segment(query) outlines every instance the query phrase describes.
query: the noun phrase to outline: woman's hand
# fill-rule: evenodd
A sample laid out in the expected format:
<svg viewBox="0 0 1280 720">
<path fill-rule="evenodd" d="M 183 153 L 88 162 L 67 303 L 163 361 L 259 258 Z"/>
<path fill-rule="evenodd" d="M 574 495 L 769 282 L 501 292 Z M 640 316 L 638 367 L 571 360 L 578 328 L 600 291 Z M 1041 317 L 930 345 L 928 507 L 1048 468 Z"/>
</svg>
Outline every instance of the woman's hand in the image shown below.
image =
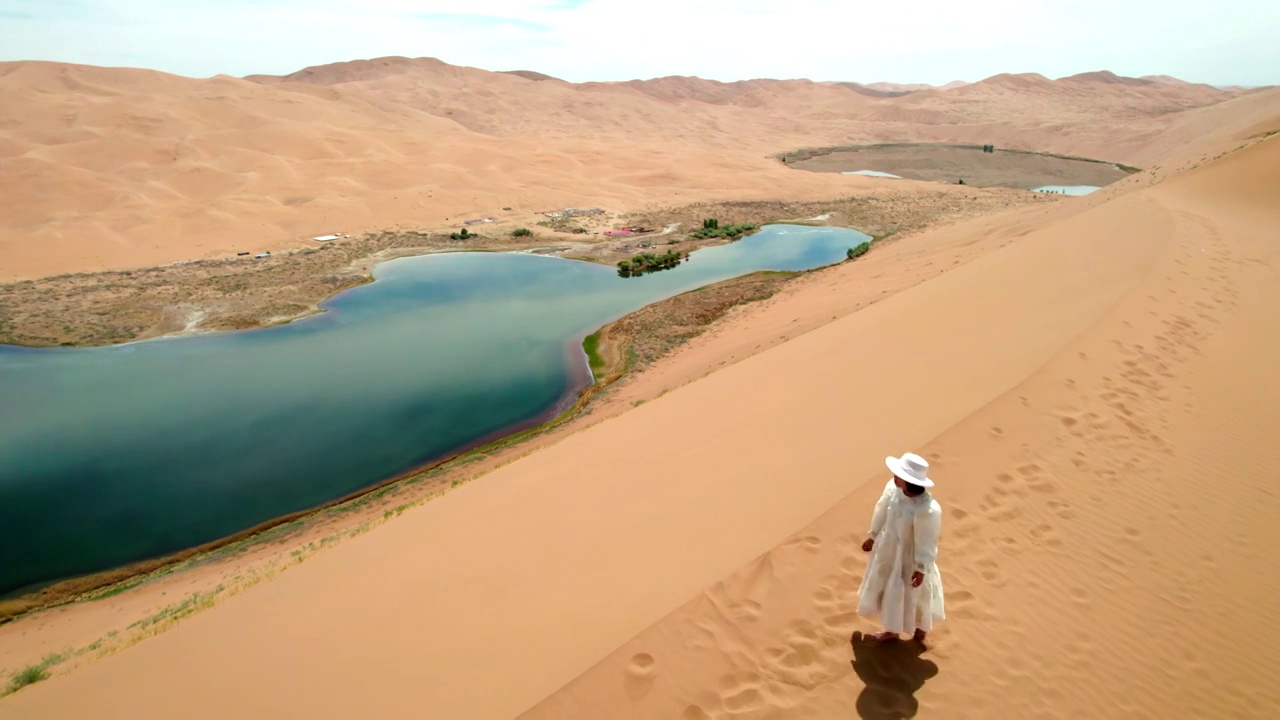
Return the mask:
<svg viewBox="0 0 1280 720">
<path fill-rule="evenodd" d="M 868 537 L 864 542 L 860 548 L 865 552 L 869 552 L 873 549 L 874 545 L 874 538 Z"/>
<path fill-rule="evenodd" d="M 922 584 L 924 577 L 923 573 L 917 571 L 912 574 L 910 583 L 913 588 L 918 587 Z"/>
</svg>

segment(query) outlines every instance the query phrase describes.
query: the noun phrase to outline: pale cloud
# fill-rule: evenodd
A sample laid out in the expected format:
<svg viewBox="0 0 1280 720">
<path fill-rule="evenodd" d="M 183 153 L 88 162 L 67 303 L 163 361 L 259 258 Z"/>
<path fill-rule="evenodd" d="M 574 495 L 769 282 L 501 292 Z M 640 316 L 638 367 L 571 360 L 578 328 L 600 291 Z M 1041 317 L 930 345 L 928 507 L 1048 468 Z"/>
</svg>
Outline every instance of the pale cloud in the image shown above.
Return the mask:
<svg viewBox="0 0 1280 720">
<path fill-rule="evenodd" d="M 1193 81 L 1258 85 L 1280 83 L 1280 1 L 1250 0 L 1140 2 L 1109 0 L 1034 3 L 1023 0 L 919 0 L 915 3 L 814 0 L 767 2 L 753 0 L 532 0 L 297 0 L 0 0 L 0 57 L 149 67 L 187 75 L 282 73 L 334 61 L 394 55 L 437 57 L 447 62 L 491 69 L 530 69 L 575 81 L 641 78 L 678 74 L 725 80 L 761 77 L 942 83 L 953 79 L 975 80 L 1001 72 L 1038 72 L 1053 77 L 1104 68 L 1126 75 L 1167 73 Z"/>
</svg>

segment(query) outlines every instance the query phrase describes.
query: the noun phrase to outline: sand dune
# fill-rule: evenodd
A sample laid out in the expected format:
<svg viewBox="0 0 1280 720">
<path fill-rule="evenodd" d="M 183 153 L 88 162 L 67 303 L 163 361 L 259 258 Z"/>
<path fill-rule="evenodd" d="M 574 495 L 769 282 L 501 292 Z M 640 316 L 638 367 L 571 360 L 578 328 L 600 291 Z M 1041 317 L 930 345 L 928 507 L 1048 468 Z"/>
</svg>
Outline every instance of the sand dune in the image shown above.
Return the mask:
<svg viewBox="0 0 1280 720">
<path fill-rule="evenodd" d="M 254 251 L 305 247 L 313 235 L 395 227 L 445 227 L 463 218 L 506 213 L 517 222 L 536 220 L 536 212 L 557 207 L 598 205 L 625 211 L 648 205 L 718 199 L 827 197 L 870 186 L 859 179 L 797 176 L 771 158 L 796 147 L 878 141 L 995 142 L 1002 147 L 1076 153 L 1129 163 L 1164 136 L 1221 120 L 1237 124 L 1266 118 L 1277 92 L 1245 93 L 1195 85 L 1126 80 L 1100 73 L 1054 81 L 1037 76 L 1000 76 L 954 88 L 917 90 L 901 97 L 871 97 L 837 83 L 762 79 L 728 84 L 680 76 L 622 83 L 567 83 L 518 72 L 490 72 L 425 58 L 378 58 L 308 68 L 285 76 L 186 78 L 145 70 L 32 62 L 0 63 L 0 89 L 6 100 L 0 132 L 0 281 L 71 272 L 135 267 Z"/>
<path fill-rule="evenodd" d="M 922 445 L 946 480 L 947 515 L 944 554 L 950 618 L 928 654 L 872 646 L 849 635 L 872 627 L 849 614 L 864 559 L 856 547 L 880 484 L 870 477 L 814 523 L 653 626 L 524 717 L 648 717 L 881 717 L 921 714 L 947 717 L 1271 717 L 1280 709 L 1280 695 L 1269 680 L 1280 667 L 1270 645 L 1280 627 L 1275 577 L 1263 571 L 1273 540 L 1267 523 L 1279 504 L 1269 482 L 1280 453 L 1264 439 L 1280 419 L 1280 394 L 1264 388 L 1267 369 L 1280 349 L 1280 323 L 1266 307 L 1280 298 L 1275 265 L 1280 256 L 1266 229 L 1280 220 L 1280 143 L 1273 141 L 1028 236 L 1018 244 L 946 276 L 956 281 L 966 272 L 999 283 L 1001 265 L 1045 282 L 1070 264 L 1069 299 L 1034 302 L 1021 322 L 1004 326 L 1008 336 L 1070 340 L 1047 363 L 976 412 Z M 1106 255 L 1106 268 L 1063 256 L 1044 266 L 1068 244 L 1087 256 Z M 918 330 L 940 343 L 953 336 L 919 318 Z M 1093 315 L 1083 333 L 1065 324 L 1076 312 Z M 1030 349 L 1021 342 L 1002 344 L 992 357 Z M 1026 282 L 1010 274 L 999 287 Z"/>
<path fill-rule="evenodd" d="M 6 717 L 513 717 L 888 717 L 917 707 L 942 717 L 1268 717 L 1280 710 L 1271 678 L 1280 668 L 1270 644 L 1280 622 L 1270 526 L 1279 500 L 1270 485 L 1280 452 L 1268 435 L 1280 420 L 1280 394 L 1268 380 L 1280 343 L 1278 252 L 1280 141 L 1272 138 L 1225 157 L 1082 199 L 926 232 L 819 275 L 675 356 L 668 367 L 722 369 L 498 470 L 135 647 L 0 701 Z M 850 614 L 863 558 L 855 548 L 883 479 L 882 456 L 916 447 L 934 460 L 945 511 L 942 557 L 950 614 L 926 656 L 849 644 L 851 632 L 873 628 Z M 1250 129 L 1275 117 L 1275 95 L 1258 95 Z M 443 124 L 440 131 L 484 148 L 480 133 Z M 663 451 L 632 461 L 637 443 L 662 442 Z M 268 86 L 235 81 L 224 92 L 255 93 Z M 696 441 L 668 443 L 694 424 Z"/>
<path fill-rule="evenodd" d="M 647 400 L 329 550 L 138 645 L 0 699 L 3 717 L 379 717 L 554 718 L 897 717 L 919 710 L 940 717 L 1272 717 L 1280 711 L 1271 641 L 1280 625 L 1272 557 L 1280 393 L 1269 380 L 1279 346 L 1280 138 L 1280 91 L 1230 91 L 1154 78 L 1001 76 L 965 85 L 878 98 L 838 84 L 773 79 L 721 84 L 690 77 L 576 85 L 522 71 L 495 73 L 423 59 L 387 58 L 311 68 L 283 77 L 188 79 L 146 71 L 36 63 L 2 63 L 0 279 L 294 246 L 310 235 L 406 223 L 437 225 L 511 205 L 513 218 L 567 204 L 627 207 L 713 198 L 813 198 L 878 188 L 877 180 L 791 171 L 770 156 L 793 147 L 879 140 L 977 142 L 1102 157 L 1149 168 L 1092 195 L 935 229 L 882 246 L 861 260 L 812 275 L 769 301 L 745 307 L 619 392 L 618 404 Z M 926 654 L 867 646 L 855 633 L 875 628 L 850 614 L 864 558 L 855 548 L 883 479 L 882 457 L 910 448 L 933 459 L 945 513 L 941 562 L 950 613 Z M 636 446 L 652 443 L 663 449 L 634 461 Z"/>
</svg>

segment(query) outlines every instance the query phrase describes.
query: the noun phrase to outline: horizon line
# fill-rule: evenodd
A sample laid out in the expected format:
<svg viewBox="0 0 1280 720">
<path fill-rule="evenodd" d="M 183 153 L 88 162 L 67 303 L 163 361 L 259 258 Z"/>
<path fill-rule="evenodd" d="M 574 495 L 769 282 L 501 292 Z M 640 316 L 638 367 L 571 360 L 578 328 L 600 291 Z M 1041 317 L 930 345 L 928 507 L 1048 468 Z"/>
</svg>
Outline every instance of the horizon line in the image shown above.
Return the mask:
<svg viewBox="0 0 1280 720">
<path fill-rule="evenodd" d="M 0 61 L 0 65 L 11 64 L 37 63 L 107 69 L 140 70 L 195 80 L 205 80 L 226 77 L 242 80 L 257 77 L 282 78 L 305 71 L 347 63 L 376 62 L 382 60 L 433 61 L 449 66 L 499 74 L 534 73 L 556 81 L 574 85 L 599 84 L 620 84 L 668 79 L 687 79 L 724 84 L 759 81 L 790 82 L 804 81 L 819 84 L 854 83 L 865 87 L 880 83 L 900 85 L 922 85 L 930 89 L 942 89 L 955 83 L 976 84 L 1002 76 L 1034 76 L 1050 82 L 1055 82 L 1087 75 L 1108 74 L 1122 79 L 1143 80 L 1159 83 L 1155 78 L 1168 78 L 1190 85 L 1201 85 L 1218 89 L 1236 89 L 1253 90 L 1277 87 L 1277 85 L 1249 85 L 1237 83 L 1220 84 L 1189 81 L 1166 73 L 1155 73 L 1139 76 L 1122 75 L 1106 69 L 1089 70 L 1053 78 L 1035 71 L 1004 71 L 975 80 L 954 79 L 940 84 L 901 80 L 888 80 L 864 81 L 844 79 L 817 79 L 809 77 L 776 77 L 762 76 L 728 80 L 722 80 L 694 75 L 665 75 L 646 77 L 635 77 L 618 80 L 594 80 L 572 81 L 531 69 L 494 70 L 478 66 L 457 64 L 432 56 L 385 55 L 381 56 L 351 58 L 304 66 L 286 73 L 255 72 L 242 75 L 227 73 L 216 73 L 209 75 L 190 75 L 139 65 L 104 65 L 52 59 L 24 58 Z"/>
</svg>

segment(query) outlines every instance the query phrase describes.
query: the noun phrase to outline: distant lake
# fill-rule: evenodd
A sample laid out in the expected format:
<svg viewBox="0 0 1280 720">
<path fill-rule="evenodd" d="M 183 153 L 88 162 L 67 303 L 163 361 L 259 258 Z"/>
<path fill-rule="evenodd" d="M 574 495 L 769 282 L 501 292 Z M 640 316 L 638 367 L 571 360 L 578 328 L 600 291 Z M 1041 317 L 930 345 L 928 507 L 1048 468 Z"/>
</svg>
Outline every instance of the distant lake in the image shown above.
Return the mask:
<svg viewBox="0 0 1280 720">
<path fill-rule="evenodd" d="M 842 174 L 848 174 L 872 176 L 879 177 L 897 179 L 902 179 L 901 176 L 879 171 L 869 170 L 857 170 L 855 171 L 842 171 Z"/>
<path fill-rule="evenodd" d="M 1070 195 L 1077 196 L 1086 195 L 1100 189 L 1100 186 L 1084 185 L 1048 185 L 1039 187 L 1033 189 L 1034 192 L 1045 192 Z"/>
<path fill-rule="evenodd" d="M 387 478 L 547 419 L 564 409 L 591 380 L 580 340 L 606 323 L 651 303 L 705 285 L 760 270 L 804 270 L 834 263 L 870 236 L 847 229 L 773 225 L 734 243 L 699 250 L 677 268 L 625 279 L 600 264 L 520 253 L 451 253 L 393 260 L 375 267 L 376 282 L 352 289 L 322 303 L 327 312 L 281 326 L 83 349 L 0 347 L 0 594 L 181 551 L 375 485 Z"/>
</svg>

